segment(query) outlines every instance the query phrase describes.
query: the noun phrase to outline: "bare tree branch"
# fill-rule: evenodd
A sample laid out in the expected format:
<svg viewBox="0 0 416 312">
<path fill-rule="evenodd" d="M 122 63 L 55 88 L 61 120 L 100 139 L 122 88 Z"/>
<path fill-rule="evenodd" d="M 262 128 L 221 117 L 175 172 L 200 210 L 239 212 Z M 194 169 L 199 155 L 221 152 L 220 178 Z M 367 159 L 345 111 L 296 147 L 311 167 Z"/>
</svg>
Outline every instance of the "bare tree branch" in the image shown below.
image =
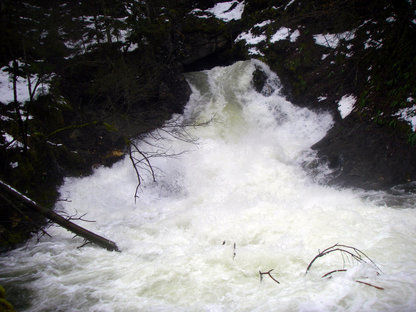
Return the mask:
<svg viewBox="0 0 416 312">
<path fill-rule="evenodd" d="M 305 275 L 309 272 L 314 262 L 319 258 L 334 252 L 340 252 L 342 256 L 344 267 L 345 265 L 345 259 L 351 259 L 356 261 L 359 263 L 369 263 L 375 267 L 377 275 L 380 275 L 381 270 L 375 263 L 372 259 L 368 257 L 365 253 L 358 249 L 354 247 L 337 243 L 337 244 L 331 246 L 318 253 L 312 260 L 309 264 L 306 270 Z M 323 278 L 332 277 L 332 274 L 338 272 L 346 272 L 348 269 L 338 269 L 328 272 L 320 277 Z M 370 283 L 359 280 L 355 280 L 355 282 L 370 286 L 380 290 L 384 290 L 384 288 L 375 285 Z"/>
<path fill-rule="evenodd" d="M 186 153 L 186 151 L 178 152 L 180 153 L 168 152 L 170 151 L 156 142 L 169 140 L 169 138 L 192 144 L 197 144 L 198 138 L 189 133 L 187 129 L 190 127 L 199 127 L 208 125 L 213 119 L 201 123 L 185 122 L 182 121 L 181 117 L 177 117 L 172 119 L 164 124 L 164 126 L 149 133 L 145 137 L 139 138 L 140 142 L 145 146 L 151 147 L 154 151 L 146 151 L 133 141 L 133 139 L 128 139 L 128 150 L 129 158 L 134 168 L 137 179 L 137 184 L 134 195 L 135 201 L 136 202 L 141 184 L 143 180 L 141 171 L 144 171 L 149 173 L 153 181 L 156 182 L 155 168 L 151 162 L 151 158 L 168 157 L 176 157 Z"/>
<path fill-rule="evenodd" d="M 365 253 L 358 249 L 354 247 L 346 245 L 338 244 L 338 243 L 325 249 L 317 254 L 312 260 L 309 264 L 306 270 L 305 274 L 307 274 L 311 268 L 314 262 L 318 259 L 333 252 L 340 252 L 343 256 L 345 255 L 349 256 L 353 259 L 360 263 L 366 263 L 370 262 L 377 270 L 381 272 L 381 269 L 376 265 L 372 259 L 368 257 Z"/>
</svg>

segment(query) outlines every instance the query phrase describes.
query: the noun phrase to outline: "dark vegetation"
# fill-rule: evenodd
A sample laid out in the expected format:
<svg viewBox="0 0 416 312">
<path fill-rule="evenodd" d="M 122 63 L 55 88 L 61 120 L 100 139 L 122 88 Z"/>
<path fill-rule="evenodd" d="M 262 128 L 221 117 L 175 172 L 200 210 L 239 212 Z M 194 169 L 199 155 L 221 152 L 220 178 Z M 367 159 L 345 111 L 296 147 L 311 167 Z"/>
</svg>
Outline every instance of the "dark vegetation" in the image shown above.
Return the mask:
<svg viewBox="0 0 416 312">
<path fill-rule="evenodd" d="M 133 149 L 131 140 L 160 126 L 175 113 L 180 113 L 191 94 L 182 72 L 206 69 L 216 65 L 227 65 L 239 59 L 252 58 L 244 41 L 234 42 L 239 33 L 251 29 L 254 34 L 265 33 L 269 39 L 281 26 L 300 31 L 297 41 L 283 40 L 272 43 L 268 40 L 260 42 L 256 47 L 265 55 L 256 57 L 266 62 L 281 78 L 286 96 L 297 104 L 320 110 L 330 110 L 337 122 L 326 138 L 315 145 L 321 162 L 336 170 L 328 182 L 343 185 L 370 188 L 384 188 L 416 179 L 415 134 L 407 123 L 394 116 L 398 109 L 413 106 L 416 97 L 415 18 L 416 4 L 411 1 L 366 1 L 246 0 L 242 20 L 226 22 L 213 18 L 198 18 L 197 14 L 188 14 L 192 9 L 211 9 L 218 0 L 96 1 L 79 0 L 65 1 L 37 0 L 14 1 L 5 0 L 0 3 L 0 31 L 2 42 L 0 49 L 0 68 L 7 73 L 11 82 L 10 100 L 0 102 L 0 178 L 43 206 L 52 207 L 57 198 L 57 188 L 66 176 L 88 175 L 96 165 L 110 165 Z M 20 206 L 1 193 L 0 248 L 5 249 L 22 241 L 38 229 L 43 218 L 15 208 Z M 347 32 L 355 34 L 347 40 L 341 36 L 337 48 L 316 45 L 313 36 L 317 34 L 340 34 Z M 336 104 L 345 94 L 354 94 L 357 99 L 354 112 L 344 119 L 339 116 Z M 17 92 L 19 81 L 29 92 L 28 98 L 22 98 Z M 264 74 L 258 71 L 253 79 L 260 91 Z M 262 27 L 253 26 L 267 19 L 270 23 Z M 309 169 L 317 164 L 308 164 Z"/>
</svg>

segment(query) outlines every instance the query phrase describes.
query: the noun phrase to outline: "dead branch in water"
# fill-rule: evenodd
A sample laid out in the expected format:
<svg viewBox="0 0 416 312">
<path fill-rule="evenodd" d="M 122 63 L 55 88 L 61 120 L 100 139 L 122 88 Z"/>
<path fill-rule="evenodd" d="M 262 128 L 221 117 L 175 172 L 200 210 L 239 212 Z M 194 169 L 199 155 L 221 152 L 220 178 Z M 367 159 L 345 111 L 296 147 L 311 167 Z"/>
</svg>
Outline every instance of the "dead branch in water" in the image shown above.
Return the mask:
<svg viewBox="0 0 416 312">
<path fill-rule="evenodd" d="M 330 277 L 333 273 L 340 272 L 345 272 L 348 270 L 344 269 L 337 269 L 339 270 L 334 270 L 327 273 L 322 276 L 321 277 L 321 278 Z"/>
<path fill-rule="evenodd" d="M 312 260 L 309 264 L 306 270 L 305 275 L 307 274 L 316 260 L 324 256 L 334 252 L 340 252 L 345 262 L 344 256 L 350 257 L 355 260 L 359 263 L 370 263 L 375 267 L 377 271 L 377 276 L 381 270 L 370 257 L 368 257 L 365 253 L 358 249 L 354 247 L 346 245 L 338 244 L 338 243 L 325 249 L 317 254 Z M 346 272 L 346 269 L 336 269 L 325 274 L 320 278 L 327 278 L 327 277 L 331 278 L 333 273 L 340 272 Z M 370 283 L 361 281 L 356 279 L 355 282 L 363 284 L 380 290 L 384 290 L 384 288 Z"/>
<path fill-rule="evenodd" d="M 261 272 L 259 269 L 260 281 L 262 281 L 263 277 L 263 275 L 267 275 L 274 281 L 279 284 L 281 283 L 271 275 L 271 272 L 274 270 L 272 269 L 266 272 Z"/>
<path fill-rule="evenodd" d="M 338 243 L 325 249 L 317 254 L 312 260 L 309 264 L 306 270 L 305 274 L 307 274 L 316 260 L 331 253 L 336 252 L 340 252 L 342 256 L 346 255 L 351 257 L 353 259 L 360 263 L 371 263 L 377 270 L 381 272 L 381 270 L 375 263 L 372 259 L 368 257 L 365 253 L 358 249 L 354 247 L 346 245 L 338 244 Z"/>
<path fill-rule="evenodd" d="M 373 287 L 380 290 L 384 290 L 384 288 L 379 286 L 374 285 L 369 283 L 358 280 L 355 281 L 358 283 L 360 283 L 368 286 Z"/>
<path fill-rule="evenodd" d="M 373 260 L 360 250 L 354 247 L 337 243 L 319 252 L 312 260 L 309 264 L 306 270 L 305 275 L 309 272 L 312 266 L 316 260 L 324 256 L 334 252 L 340 252 L 342 256 L 344 263 L 345 261 L 344 256 L 350 257 L 359 263 L 369 263 L 373 265 L 377 270 L 376 274 L 380 276 L 381 269 L 377 266 Z M 259 269 L 260 283 L 263 279 L 263 275 L 267 275 L 274 281 L 279 284 L 281 283 L 277 279 L 273 277 L 271 273 L 274 270 L 272 269 L 266 272 L 261 272 Z M 329 272 L 321 276 L 321 278 L 332 278 L 332 274 L 339 272 L 347 272 L 347 269 L 337 269 Z M 384 290 L 384 288 L 370 283 L 359 280 L 355 280 L 355 282 L 378 289 L 379 290 Z M 235 249 L 235 243 L 234 246 Z"/>
</svg>

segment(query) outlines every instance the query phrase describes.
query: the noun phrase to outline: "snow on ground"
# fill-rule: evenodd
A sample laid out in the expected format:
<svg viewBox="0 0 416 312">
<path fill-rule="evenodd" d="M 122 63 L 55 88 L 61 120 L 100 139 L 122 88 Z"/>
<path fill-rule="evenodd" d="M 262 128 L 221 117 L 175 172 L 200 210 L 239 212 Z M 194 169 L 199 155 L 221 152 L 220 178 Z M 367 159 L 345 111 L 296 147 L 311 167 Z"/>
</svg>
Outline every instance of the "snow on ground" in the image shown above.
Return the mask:
<svg viewBox="0 0 416 312">
<path fill-rule="evenodd" d="M 218 3 L 211 8 L 205 11 L 211 13 L 217 18 L 222 20 L 226 22 L 228 22 L 232 20 L 237 20 L 241 19 L 242 14 L 244 10 L 244 1 L 242 2 L 235 1 L 231 1 L 227 2 L 224 2 Z"/>
<path fill-rule="evenodd" d="M 7 149 L 18 148 L 23 148 L 23 144 L 19 141 L 15 140 L 15 138 L 11 135 L 4 131 L 0 131 L 1 135 L 2 135 L 5 142 L 6 143 L 1 145 L 7 145 Z"/>
<path fill-rule="evenodd" d="M 285 10 L 291 5 L 295 2 L 295 0 L 291 0 L 285 7 L 284 10 Z"/>
<path fill-rule="evenodd" d="M 285 40 L 289 37 L 291 29 L 286 27 L 282 27 L 278 29 L 275 34 L 271 37 L 270 42 L 273 43 L 278 41 Z"/>
<path fill-rule="evenodd" d="M 300 35 L 299 29 L 298 31 L 296 28 L 296 30 L 292 32 L 293 31 L 289 28 L 282 26 L 276 32 L 271 38 L 270 41 L 272 43 L 283 40 L 287 40 L 289 36 L 290 43 L 291 42 L 295 42 Z"/>
<path fill-rule="evenodd" d="M 6 66 L 0 69 L 0 102 L 7 104 L 14 101 L 13 84 L 9 78 L 9 74 L 7 71 L 8 68 L 12 68 L 12 62 L 10 62 L 9 66 Z M 29 94 L 28 90 L 27 81 L 20 77 L 17 81 L 16 87 L 17 91 L 17 101 L 22 102 L 29 100 Z"/>
<path fill-rule="evenodd" d="M 6 65 L 0 69 L 0 103 L 7 104 L 14 101 L 14 97 L 13 84 L 10 78 L 9 72 L 13 66 L 12 60 L 7 67 Z M 28 86 L 28 81 L 22 77 L 18 77 L 16 83 L 17 102 L 23 103 L 29 100 L 30 98 Z M 49 84 L 42 84 L 37 88 L 36 96 L 40 94 L 49 93 Z M 32 86 L 33 82 L 38 80 L 37 76 L 31 76 Z M 18 61 L 18 66 L 20 67 L 24 66 L 24 64 Z"/>
<path fill-rule="evenodd" d="M 374 47 L 377 49 L 381 48 L 383 44 L 382 43 L 381 41 L 373 40 L 370 36 L 364 44 L 364 49 L 366 49 Z"/>
<path fill-rule="evenodd" d="M 248 50 L 249 55 L 257 55 L 264 56 L 264 52 L 263 54 L 257 47 L 250 47 Z"/>
<path fill-rule="evenodd" d="M 319 102 L 326 100 L 328 98 L 325 96 L 320 96 L 316 99 L 318 99 L 318 103 Z"/>
<path fill-rule="evenodd" d="M 356 101 L 356 97 L 353 95 L 344 95 L 338 103 L 338 109 L 340 113 L 341 117 L 343 119 L 351 113 L 354 107 L 354 105 Z"/>
<path fill-rule="evenodd" d="M 412 131 L 415 132 L 416 130 L 416 105 L 414 105 L 414 106 L 401 109 L 395 114 L 392 116 L 396 116 L 399 118 L 397 119 L 403 120 L 410 124 L 412 128 Z"/>
<path fill-rule="evenodd" d="M 250 30 L 248 32 L 244 32 L 239 35 L 235 40 L 235 42 L 242 41 L 240 40 L 245 40 L 247 45 L 254 45 L 259 43 L 267 39 L 266 35 L 262 34 L 257 36 L 252 33 L 250 28 Z"/>
<path fill-rule="evenodd" d="M 334 49 L 338 47 L 340 40 L 344 40 L 348 41 L 354 39 L 355 35 L 355 31 L 347 31 L 343 33 L 333 34 L 317 34 L 313 36 L 316 44 L 332 48 Z"/>
<path fill-rule="evenodd" d="M 290 36 L 290 42 L 296 42 L 297 38 L 301 35 L 300 34 L 299 30 L 296 29 Z"/>
<path fill-rule="evenodd" d="M 264 21 L 260 23 L 254 25 L 253 27 L 258 27 L 260 28 L 270 24 L 272 22 L 271 20 L 268 20 Z"/>
</svg>

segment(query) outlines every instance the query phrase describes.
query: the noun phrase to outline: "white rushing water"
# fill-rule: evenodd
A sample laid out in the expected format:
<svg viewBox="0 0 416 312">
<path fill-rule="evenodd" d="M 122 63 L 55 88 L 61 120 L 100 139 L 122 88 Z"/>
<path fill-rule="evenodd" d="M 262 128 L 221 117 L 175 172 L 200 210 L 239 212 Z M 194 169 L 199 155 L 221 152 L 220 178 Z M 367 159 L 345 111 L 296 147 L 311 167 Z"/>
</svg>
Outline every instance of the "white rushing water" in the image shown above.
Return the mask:
<svg viewBox="0 0 416 312">
<path fill-rule="evenodd" d="M 203 123 L 211 119 L 210 124 L 186 128 L 188 137 L 198 138 L 197 144 L 179 140 L 162 132 L 166 139 L 161 141 L 156 134 L 139 144 L 143 151 L 158 153 L 180 154 L 175 157 L 151 158 L 156 174 L 156 182 L 145 175 L 136 205 L 133 198 L 137 180 L 128 157 L 109 168 L 98 168 L 92 176 L 80 179 L 68 178 L 60 190 L 63 200 L 55 208 L 72 214 L 76 211 L 95 223 L 77 223 L 116 242 L 122 252 L 110 252 L 91 245 L 77 249 L 83 242 L 62 228 L 54 227 L 47 230 L 51 235 L 0 257 L 0 282 L 20 304 L 20 311 L 414 311 L 416 304 L 416 210 L 412 209 L 414 198 L 409 198 L 407 207 L 389 207 L 377 193 L 373 196 L 363 196 L 363 192 L 337 189 L 317 184 L 301 167 L 306 157 L 311 157 L 310 146 L 323 137 L 332 124 L 332 117 L 294 106 L 279 95 L 278 78 L 263 64 L 256 60 L 187 75 L 193 92 L 183 116 L 175 116 L 176 121 Z M 318 252 L 337 243 L 344 244 L 360 249 L 377 264 L 381 272 L 369 261 L 361 264 L 338 251 L 316 259 L 307 275 L 305 269 Z M 269 74 L 269 80 L 264 95 L 256 92 L 251 85 L 252 75 L 256 65 Z M 349 269 L 345 272 L 332 273 L 332 278 L 320 278 L 323 274 L 338 269 Z M 278 284 L 268 275 L 259 275 L 272 269 L 271 274 Z"/>
</svg>

